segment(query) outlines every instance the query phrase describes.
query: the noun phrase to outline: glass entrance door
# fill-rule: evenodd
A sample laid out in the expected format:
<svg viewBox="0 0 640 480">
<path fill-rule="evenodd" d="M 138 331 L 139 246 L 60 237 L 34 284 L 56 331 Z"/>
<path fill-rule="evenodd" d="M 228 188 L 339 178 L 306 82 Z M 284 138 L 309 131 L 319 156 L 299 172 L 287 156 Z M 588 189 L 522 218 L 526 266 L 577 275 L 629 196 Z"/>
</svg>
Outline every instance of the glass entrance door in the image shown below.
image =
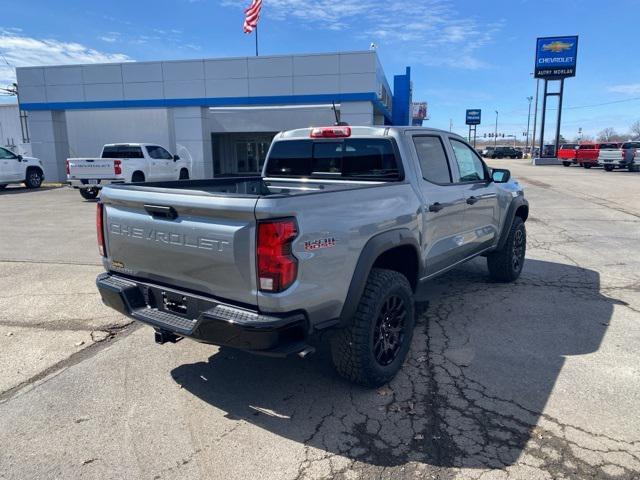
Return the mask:
<svg viewBox="0 0 640 480">
<path fill-rule="evenodd" d="M 238 173 L 257 174 L 261 173 L 271 141 L 271 139 L 260 138 L 248 140 L 242 139 L 235 142 L 237 169 Z"/>
</svg>

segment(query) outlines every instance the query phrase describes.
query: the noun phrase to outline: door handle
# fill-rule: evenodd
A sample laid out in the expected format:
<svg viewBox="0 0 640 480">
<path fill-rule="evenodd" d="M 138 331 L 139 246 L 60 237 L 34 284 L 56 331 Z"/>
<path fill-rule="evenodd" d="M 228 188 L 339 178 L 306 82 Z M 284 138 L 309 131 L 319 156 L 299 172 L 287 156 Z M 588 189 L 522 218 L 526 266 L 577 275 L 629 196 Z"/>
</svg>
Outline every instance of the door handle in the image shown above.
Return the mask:
<svg viewBox="0 0 640 480">
<path fill-rule="evenodd" d="M 477 197 L 473 196 L 472 196 L 468 198 L 467 197 L 466 203 L 470 205 L 476 204 L 479 199 Z"/>
<path fill-rule="evenodd" d="M 438 212 L 444 208 L 445 208 L 445 205 L 438 202 L 436 202 L 428 206 L 429 213 L 430 212 Z"/>
</svg>

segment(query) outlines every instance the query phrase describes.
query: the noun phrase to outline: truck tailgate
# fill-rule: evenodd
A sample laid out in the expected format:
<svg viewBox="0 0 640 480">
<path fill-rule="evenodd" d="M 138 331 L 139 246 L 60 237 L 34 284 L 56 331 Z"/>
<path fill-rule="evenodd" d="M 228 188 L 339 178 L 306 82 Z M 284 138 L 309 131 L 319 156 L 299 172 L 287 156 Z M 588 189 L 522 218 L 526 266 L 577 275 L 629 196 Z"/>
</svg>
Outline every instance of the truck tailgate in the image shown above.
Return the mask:
<svg viewBox="0 0 640 480">
<path fill-rule="evenodd" d="M 159 189 L 120 189 L 107 187 L 102 192 L 105 216 L 106 266 L 109 270 L 177 288 L 186 289 L 249 305 L 256 305 L 255 246 L 255 207 L 258 195 L 214 195 L 176 190 L 170 192 Z"/>
<path fill-rule="evenodd" d="M 95 179 L 112 178 L 115 176 L 114 169 L 114 159 L 89 158 L 68 158 L 69 178 L 84 179 Z"/>
</svg>

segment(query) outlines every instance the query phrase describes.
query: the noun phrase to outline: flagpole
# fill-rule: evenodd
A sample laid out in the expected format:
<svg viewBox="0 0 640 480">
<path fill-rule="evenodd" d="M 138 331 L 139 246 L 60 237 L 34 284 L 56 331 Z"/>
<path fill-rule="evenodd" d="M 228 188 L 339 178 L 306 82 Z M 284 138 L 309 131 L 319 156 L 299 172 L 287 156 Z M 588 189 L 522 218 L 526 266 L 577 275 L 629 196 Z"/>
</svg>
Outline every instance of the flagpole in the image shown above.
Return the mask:
<svg viewBox="0 0 640 480">
<path fill-rule="evenodd" d="M 255 31 L 255 43 L 256 57 L 259 56 L 258 45 L 258 27 L 256 24 Z"/>
</svg>

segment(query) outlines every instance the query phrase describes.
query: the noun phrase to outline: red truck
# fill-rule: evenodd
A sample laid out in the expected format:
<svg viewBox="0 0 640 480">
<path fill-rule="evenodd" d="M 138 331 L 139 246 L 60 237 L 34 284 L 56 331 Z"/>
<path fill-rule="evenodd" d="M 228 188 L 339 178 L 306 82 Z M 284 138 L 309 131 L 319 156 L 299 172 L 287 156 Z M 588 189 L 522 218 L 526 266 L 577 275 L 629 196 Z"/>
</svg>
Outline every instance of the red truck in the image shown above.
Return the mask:
<svg viewBox="0 0 640 480">
<path fill-rule="evenodd" d="M 577 163 L 576 158 L 576 153 L 579 145 L 574 143 L 575 144 L 561 144 L 557 152 L 557 157 L 562 163 L 566 167 L 570 166 Z"/>
<path fill-rule="evenodd" d="M 584 143 L 579 145 L 576 151 L 576 163 L 585 168 L 590 168 L 593 166 L 597 166 L 597 161 L 599 153 L 599 144 L 595 143 Z"/>
</svg>

